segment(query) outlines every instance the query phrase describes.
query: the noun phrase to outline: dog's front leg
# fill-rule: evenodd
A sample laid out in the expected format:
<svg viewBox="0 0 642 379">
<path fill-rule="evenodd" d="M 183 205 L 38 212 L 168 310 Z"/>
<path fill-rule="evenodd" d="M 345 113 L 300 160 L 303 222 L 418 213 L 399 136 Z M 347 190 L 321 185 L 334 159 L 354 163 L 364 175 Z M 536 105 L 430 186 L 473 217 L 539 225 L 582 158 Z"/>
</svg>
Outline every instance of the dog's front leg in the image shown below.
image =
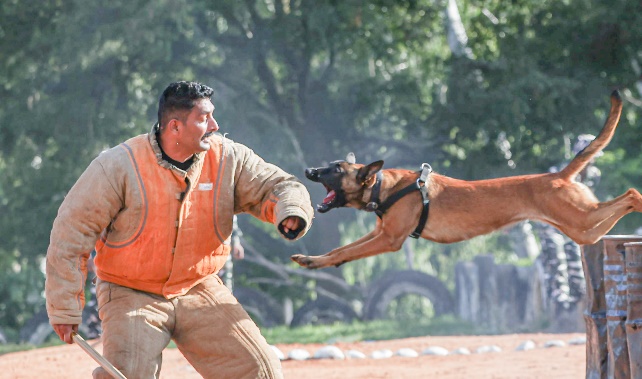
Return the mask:
<svg viewBox="0 0 642 379">
<path fill-rule="evenodd" d="M 349 248 L 353 246 L 358 245 L 365 242 L 370 240 L 376 236 L 379 232 L 378 227 L 376 229 L 368 233 L 360 238 L 356 240 L 351 243 L 339 248 L 335 249 L 328 253 L 320 256 L 308 256 L 300 254 L 296 254 L 291 256 L 291 260 L 297 263 L 302 266 L 310 269 L 328 267 L 334 265 L 331 263 L 327 263 L 326 261 L 330 260 L 330 256 L 338 253 L 343 249 Z"/>
<path fill-rule="evenodd" d="M 382 230 L 377 229 L 354 242 L 345 246 L 335 249 L 324 255 L 318 256 L 307 256 L 299 254 L 291 256 L 291 259 L 300 265 L 310 269 L 322 268 L 332 266 L 338 266 L 347 262 L 387 252 L 396 251 L 400 249 L 407 236 L 398 237 L 388 235 Z"/>
</svg>

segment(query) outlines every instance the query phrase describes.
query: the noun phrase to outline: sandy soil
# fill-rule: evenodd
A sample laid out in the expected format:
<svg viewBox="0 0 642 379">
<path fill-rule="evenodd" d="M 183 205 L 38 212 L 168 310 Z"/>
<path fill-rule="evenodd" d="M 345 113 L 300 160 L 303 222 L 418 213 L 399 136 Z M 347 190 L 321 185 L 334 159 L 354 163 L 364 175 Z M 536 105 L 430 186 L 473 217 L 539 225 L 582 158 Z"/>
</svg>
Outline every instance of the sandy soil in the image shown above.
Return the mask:
<svg viewBox="0 0 642 379">
<path fill-rule="evenodd" d="M 574 333 L 570 334 L 517 334 L 493 336 L 426 337 L 372 342 L 338 343 L 334 345 L 344 351 L 354 349 L 362 352 L 369 358 L 340 360 L 314 359 L 302 361 L 286 360 L 282 361 L 285 377 L 293 379 L 306 378 L 342 379 L 363 378 L 373 379 L 386 378 L 401 378 L 405 379 L 420 378 L 458 379 L 467 378 L 522 379 L 531 378 L 562 378 L 569 379 L 585 377 L 585 345 L 569 345 L 568 342 L 585 335 Z M 22 379 L 61 378 L 72 379 L 89 378 L 96 364 L 79 346 L 66 345 L 8 354 L 0 356 L 0 378 Z M 200 377 L 187 362 L 177 349 L 168 349 L 164 354 L 161 378 L 167 379 L 174 378 L 191 379 Z M 471 355 L 429 356 L 424 354 L 414 358 L 395 356 L 384 359 L 371 359 L 370 354 L 377 350 L 389 349 L 395 352 L 401 348 L 411 348 L 420 353 L 430 346 L 441 346 L 451 351 L 464 347 L 471 351 Z M 276 345 L 287 356 L 294 348 L 302 348 L 313 354 L 324 345 L 319 344 L 303 345 Z M 515 351 L 516 347 L 528 340 L 532 340 L 537 345 L 533 350 Z M 497 345 L 503 351 L 488 353 L 476 353 L 479 347 Z M 543 347 L 546 343 L 554 340 L 562 340 L 567 345 L 559 347 Z M 99 352 L 102 348 L 100 341 L 89 341 Z"/>
</svg>

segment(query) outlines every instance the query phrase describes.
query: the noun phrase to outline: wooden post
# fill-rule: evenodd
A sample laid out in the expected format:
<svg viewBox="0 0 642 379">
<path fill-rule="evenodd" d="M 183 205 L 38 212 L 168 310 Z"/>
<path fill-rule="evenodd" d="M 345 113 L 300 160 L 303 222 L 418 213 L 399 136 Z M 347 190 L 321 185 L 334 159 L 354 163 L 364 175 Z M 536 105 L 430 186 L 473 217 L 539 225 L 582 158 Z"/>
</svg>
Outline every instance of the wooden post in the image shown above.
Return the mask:
<svg viewBox="0 0 642 379">
<path fill-rule="evenodd" d="M 608 370 L 608 357 L 606 323 L 606 305 L 604 283 L 603 260 L 604 262 L 604 245 L 602 239 L 595 244 L 582 246 L 582 265 L 586 282 L 586 309 L 584 313 L 587 340 L 586 345 L 586 379 L 606 379 Z"/>
<path fill-rule="evenodd" d="M 607 308 L 606 315 L 608 362 L 608 377 L 616 379 L 630 379 L 630 363 L 627 344 L 627 340 L 625 323 L 627 318 L 627 284 L 624 243 L 633 242 L 642 242 L 642 236 L 620 235 L 607 235 L 602 238 L 604 245 L 604 281 L 606 304 Z"/>
<path fill-rule="evenodd" d="M 630 361 L 630 377 L 634 379 L 642 379 L 642 242 L 624 243 L 625 251 L 626 270 L 627 280 L 627 318 L 625 322 L 628 352 Z"/>
</svg>

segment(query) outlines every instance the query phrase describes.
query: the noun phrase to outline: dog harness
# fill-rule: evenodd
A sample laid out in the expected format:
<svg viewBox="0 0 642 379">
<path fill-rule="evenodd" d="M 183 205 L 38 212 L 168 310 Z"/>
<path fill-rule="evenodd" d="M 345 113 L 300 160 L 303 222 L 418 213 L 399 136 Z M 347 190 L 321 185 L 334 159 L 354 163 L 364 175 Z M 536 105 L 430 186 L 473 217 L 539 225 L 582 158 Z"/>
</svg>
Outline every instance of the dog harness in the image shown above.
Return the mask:
<svg viewBox="0 0 642 379">
<path fill-rule="evenodd" d="M 375 213 L 381 219 L 386 211 L 396 202 L 406 195 L 418 189 L 423 197 L 423 207 L 419 222 L 413 233 L 408 236 L 416 239 L 420 237 L 421 233 L 424 228 L 428 218 L 429 210 L 429 201 L 426 182 L 432 170 L 431 166 L 427 163 L 423 163 L 420 170 L 420 177 L 413 183 L 388 197 L 383 203 L 380 203 L 379 196 L 383 175 L 381 171 L 377 172 L 376 176 L 376 180 L 372 190 L 370 202 L 366 204 L 365 210 Z"/>
</svg>

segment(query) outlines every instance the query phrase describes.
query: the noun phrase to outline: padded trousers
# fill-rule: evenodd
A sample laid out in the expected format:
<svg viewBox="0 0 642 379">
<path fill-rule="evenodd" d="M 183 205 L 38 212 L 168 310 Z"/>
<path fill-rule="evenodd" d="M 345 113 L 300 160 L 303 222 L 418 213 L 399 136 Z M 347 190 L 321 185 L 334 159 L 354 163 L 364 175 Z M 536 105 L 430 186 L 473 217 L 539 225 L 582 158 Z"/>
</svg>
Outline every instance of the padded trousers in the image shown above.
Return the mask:
<svg viewBox="0 0 642 379">
<path fill-rule="evenodd" d="M 230 379 L 252 378 L 279 379 L 283 377 L 280 361 L 247 313 L 217 275 L 212 275 L 184 295 L 171 299 L 121 286 L 113 283 L 98 280 L 96 291 L 102 327 L 103 355 L 129 379 L 148 379 L 160 377 L 163 351 L 172 339 L 180 351 L 199 374 L 205 378 Z M 112 378 L 106 371 L 99 367 L 93 371 L 93 378 Z"/>
</svg>

